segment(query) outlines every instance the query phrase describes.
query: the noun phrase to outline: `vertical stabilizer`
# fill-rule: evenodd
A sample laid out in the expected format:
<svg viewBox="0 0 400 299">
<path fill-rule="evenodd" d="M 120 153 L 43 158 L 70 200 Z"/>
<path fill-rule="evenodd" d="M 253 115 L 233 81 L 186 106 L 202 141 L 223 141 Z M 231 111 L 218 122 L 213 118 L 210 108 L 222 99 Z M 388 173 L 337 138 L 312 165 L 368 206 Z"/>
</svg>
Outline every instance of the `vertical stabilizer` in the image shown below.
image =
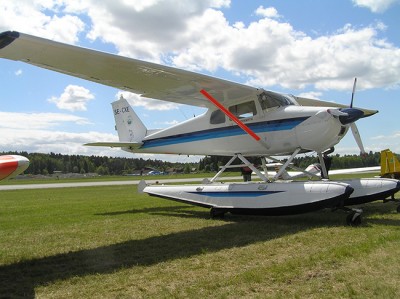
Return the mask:
<svg viewBox="0 0 400 299">
<path fill-rule="evenodd" d="M 147 129 L 137 115 L 133 110 L 129 103 L 121 95 L 120 99 L 112 103 L 112 106 L 116 125 L 116 129 L 118 133 L 120 143 L 121 142 L 141 142 L 146 135 Z"/>
<path fill-rule="evenodd" d="M 396 156 L 388 149 L 381 151 L 381 176 L 383 177 L 387 177 L 396 178 L 400 177 L 400 164 Z"/>
</svg>

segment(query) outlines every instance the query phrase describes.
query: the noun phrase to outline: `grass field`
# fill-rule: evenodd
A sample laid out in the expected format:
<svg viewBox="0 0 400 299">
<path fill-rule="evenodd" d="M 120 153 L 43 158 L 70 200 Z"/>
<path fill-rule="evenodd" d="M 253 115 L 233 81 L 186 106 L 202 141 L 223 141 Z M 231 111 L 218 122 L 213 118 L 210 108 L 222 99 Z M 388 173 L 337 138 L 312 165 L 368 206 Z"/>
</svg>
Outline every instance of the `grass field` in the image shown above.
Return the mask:
<svg viewBox="0 0 400 299">
<path fill-rule="evenodd" d="M 323 211 L 295 216 L 273 217 L 226 216 L 224 220 L 211 220 L 206 209 L 136 194 L 136 186 L 103 186 L 78 188 L 0 191 L 0 297 L 79 298 L 200 298 L 204 297 L 223 298 L 236 298 L 240 297 L 263 298 L 399 298 L 400 292 L 400 215 L 395 212 L 396 204 L 376 202 L 364 206 L 363 224 L 357 228 L 345 226 L 345 212 Z"/>
<path fill-rule="evenodd" d="M 4 180 L 0 181 L 0 185 L 11 185 L 34 184 L 61 183 L 78 182 L 91 182 L 114 181 L 138 181 L 144 179 L 150 180 L 161 179 L 171 179 L 194 178 L 198 178 L 202 179 L 206 177 L 211 179 L 216 173 L 196 173 L 194 174 L 179 174 L 161 175 L 139 176 L 121 176 L 98 176 L 79 178 L 64 178 L 58 179 L 57 177 L 41 178 L 30 178 L 20 179 Z M 240 172 L 225 172 L 222 177 L 233 176 L 241 177 Z"/>
</svg>

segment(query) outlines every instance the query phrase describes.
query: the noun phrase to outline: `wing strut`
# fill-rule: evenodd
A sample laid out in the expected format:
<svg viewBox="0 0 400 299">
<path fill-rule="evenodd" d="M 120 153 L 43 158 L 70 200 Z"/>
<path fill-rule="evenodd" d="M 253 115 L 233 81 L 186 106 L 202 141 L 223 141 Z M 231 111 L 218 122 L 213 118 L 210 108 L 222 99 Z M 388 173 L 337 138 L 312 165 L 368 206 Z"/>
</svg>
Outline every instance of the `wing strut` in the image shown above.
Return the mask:
<svg viewBox="0 0 400 299">
<path fill-rule="evenodd" d="M 241 121 L 232 113 L 227 109 L 213 97 L 206 91 L 203 89 L 199 91 L 212 103 L 231 119 L 242 129 L 254 139 L 259 142 L 266 148 L 268 149 L 269 147 L 259 136 L 246 125 Z"/>
</svg>

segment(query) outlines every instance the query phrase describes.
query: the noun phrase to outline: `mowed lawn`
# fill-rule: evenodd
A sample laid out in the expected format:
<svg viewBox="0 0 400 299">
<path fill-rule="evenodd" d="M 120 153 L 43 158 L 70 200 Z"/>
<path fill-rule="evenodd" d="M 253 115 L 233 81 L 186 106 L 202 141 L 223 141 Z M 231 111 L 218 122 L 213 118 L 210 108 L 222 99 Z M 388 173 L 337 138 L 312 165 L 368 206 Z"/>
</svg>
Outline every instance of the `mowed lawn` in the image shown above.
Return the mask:
<svg viewBox="0 0 400 299">
<path fill-rule="evenodd" d="M 400 298 L 400 214 L 396 213 L 394 203 L 375 202 L 364 206 L 363 224 L 357 228 L 345 226 L 346 213 L 339 211 L 323 211 L 295 216 L 257 217 L 227 215 L 223 220 L 210 220 L 208 210 L 136 193 L 136 186 L 111 186 L 37 190 L 0 191 L 0 297 L 77 298 L 240 298 Z"/>
</svg>

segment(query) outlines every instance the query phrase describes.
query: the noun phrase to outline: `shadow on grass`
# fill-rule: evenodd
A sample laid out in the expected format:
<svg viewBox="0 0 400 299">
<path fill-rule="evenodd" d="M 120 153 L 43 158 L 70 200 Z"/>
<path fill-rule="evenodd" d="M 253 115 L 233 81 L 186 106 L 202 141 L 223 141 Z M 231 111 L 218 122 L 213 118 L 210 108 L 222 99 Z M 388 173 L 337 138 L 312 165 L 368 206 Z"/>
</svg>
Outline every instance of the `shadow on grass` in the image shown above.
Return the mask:
<svg viewBox="0 0 400 299">
<path fill-rule="evenodd" d="M 205 252 L 209 253 L 236 247 L 240 247 L 259 242 L 263 242 L 317 227 L 338 225 L 338 216 L 329 212 L 321 212 L 312 214 L 283 217 L 268 217 L 230 216 L 224 225 L 174 233 L 167 235 L 157 236 L 142 240 L 133 240 L 105 246 L 24 261 L 8 265 L 0 266 L 0 297 L 18 297 L 35 298 L 35 287 L 52 283 L 57 280 L 63 280 L 74 277 L 95 274 L 108 274 L 123 268 L 152 265 L 167 261 L 199 255 Z M 164 207 L 160 211 L 150 210 L 157 213 L 166 212 Z M 176 211 L 176 207 L 171 207 L 172 211 Z"/>
<path fill-rule="evenodd" d="M 189 218 L 200 218 L 205 219 L 210 217 L 209 209 L 193 210 L 193 206 L 187 205 L 182 206 L 175 206 L 157 207 L 138 209 L 133 209 L 122 211 L 118 211 L 102 213 L 94 214 L 97 216 L 116 216 L 128 214 L 139 214 L 143 213 L 153 215 L 157 215 L 170 217 Z"/>
<path fill-rule="evenodd" d="M 339 211 L 322 210 L 318 212 L 298 215 L 273 217 L 226 215 L 225 221 L 222 225 L 152 237 L 142 240 L 133 240 L 101 247 L 28 260 L 8 265 L 0 266 L 0 297 L 12 298 L 16 297 L 35 298 L 35 288 L 42 285 L 50 284 L 55 281 L 93 274 L 108 274 L 126 268 L 141 266 L 148 266 L 176 259 L 187 258 L 206 253 L 217 252 L 221 250 L 245 246 L 259 242 L 264 242 L 318 227 L 344 226 L 346 214 Z M 208 210 L 193 210 L 191 206 L 178 206 L 147 208 L 96 214 L 102 216 L 115 216 L 132 213 L 146 213 L 177 217 L 192 217 L 209 218 Z M 372 203 L 365 206 L 364 211 L 368 214 L 386 214 L 393 210 L 393 204 Z M 400 225 L 399 221 L 388 219 L 376 219 L 365 217 L 363 227 L 371 224 L 388 225 Z"/>
<path fill-rule="evenodd" d="M 187 212 L 197 212 L 192 210 L 194 206 L 186 205 L 180 205 L 178 206 L 174 206 L 156 207 L 137 209 L 133 209 L 127 210 L 102 213 L 94 214 L 97 216 L 115 216 L 127 214 L 135 214 L 146 213 L 150 214 L 159 213 L 180 213 L 184 210 L 187 210 Z M 204 211 L 208 211 L 205 208 Z"/>
<path fill-rule="evenodd" d="M 392 213 L 397 213 L 396 209 L 399 203 L 397 202 L 390 201 L 386 202 L 380 201 L 375 201 L 377 202 L 373 202 L 363 205 L 360 206 L 363 210 L 366 215 L 371 214 L 382 215 L 386 215 Z"/>
</svg>

